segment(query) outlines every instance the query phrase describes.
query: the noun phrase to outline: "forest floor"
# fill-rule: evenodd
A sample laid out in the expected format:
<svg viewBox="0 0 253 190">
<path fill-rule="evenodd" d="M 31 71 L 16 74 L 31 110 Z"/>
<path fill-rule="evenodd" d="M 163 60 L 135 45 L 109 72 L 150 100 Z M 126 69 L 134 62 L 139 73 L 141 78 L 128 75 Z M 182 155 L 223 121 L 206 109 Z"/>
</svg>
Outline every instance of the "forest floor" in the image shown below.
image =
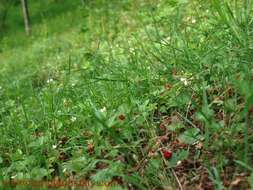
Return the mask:
<svg viewBox="0 0 253 190">
<path fill-rule="evenodd" d="M 253 22 L 252 1 L 229 1 L 215 0 L 211 1 L 189 0 L 114 0 L 108 1 L 104 0 L 88 1 L 82 6 L 79 1 L 67 0 L 60 4 L 55 1 L 42 2 L 31 0 L 30 7 L 32 26 L 32 35 L 28 37 L 23 32 L 22 19 L 18 12 L 20 7 L 14 7 L 9 16 L 6 33 L 0 39 L 0 189 L 33 189 L 36 184 L 45 185 L 37 189 L 76 185 L 77 190 L 89 185 L 88 189 L 143 189 L 186 190 L 239 189 L 243 190 L 253 188 Z M 21 182 L 30 184 L 26 186 L 15 186 Z"/>
</svg>

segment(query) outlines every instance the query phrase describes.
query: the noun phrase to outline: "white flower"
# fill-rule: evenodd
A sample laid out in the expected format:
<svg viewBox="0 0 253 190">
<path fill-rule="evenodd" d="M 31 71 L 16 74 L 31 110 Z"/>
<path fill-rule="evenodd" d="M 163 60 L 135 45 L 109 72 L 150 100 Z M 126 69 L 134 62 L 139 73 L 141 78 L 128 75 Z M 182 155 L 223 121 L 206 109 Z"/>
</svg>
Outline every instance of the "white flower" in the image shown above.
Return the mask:
<svg viewBox="0 0 253 190">
<path fill-rule="evenodd" d="M 11 176 L 11 179 L 15 179 L 17 176 L 17 174 L 13 176 Z"/>
<path fill-rule="evenodd" d="M 133 48 L 131 48 L 129 49 L 130 53 L 134 53 L 135 49 Z"/>
<path fill-rule="evenodd" d="M 64 168 L 63 171 L 63 173 L 66 172 L 67 168 Z"/>
<path fill-rule="evenodd" d="M 70 122 L 74 122 L 78 119 L 76 117 L 72 116 L 70 120 L 72 121 Z"/>
<path fill-rule="evenodd" d="M 178 161 L 176 166 L 177 166 L 181 165 L 182 161 L 178 160 L 180 161 Z"/>
<path fill-rule="evenodd" d="M 53 145 L 52 148 L 55 149 L 57 148 L 57 145 Z"/>
<path fill-rule="evenodd" d="M 180 77 L 180 81 L 186 86 L 190 83 L 186 80 L 188 79 L 182 77 L 181 79 Z"/>
<path fill-rule="evenodd" d="M 196 23 L 196 19 L 193 18 L 191 22 L 193 23 L 191 24 L 195 24 Z"/>
<path fill-rule="evenodd" d="M 102 107 L 104 108 L 100 109 L 100 112 L 106 112 L 106 107 Z"/>
<path fill-rule="evenodd" d="M 55 81 L 51 78 L 47 80 L 47 82 L 48 84 L 53 82 Z"/>
</svg>

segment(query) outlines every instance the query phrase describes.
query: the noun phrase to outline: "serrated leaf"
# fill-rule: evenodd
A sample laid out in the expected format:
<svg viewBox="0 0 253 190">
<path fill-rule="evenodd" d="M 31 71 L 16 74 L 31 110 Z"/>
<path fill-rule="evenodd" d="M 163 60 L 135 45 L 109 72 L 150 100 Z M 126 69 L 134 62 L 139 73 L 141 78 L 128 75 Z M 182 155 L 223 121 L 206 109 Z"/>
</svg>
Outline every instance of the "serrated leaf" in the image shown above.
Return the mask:
<svg viewBox="0 0 253 190">
<path fill-rule="evenodd" d="M 199 140 L 200 140 L 201 136 L 200 134 L 200 130 L 197 128 L 191 128 L 193 129 L 189 129 L 184 132 L 179 136 L 179 140 L 183 143 L 188 144 L 193 144 Z"/>
</svg>

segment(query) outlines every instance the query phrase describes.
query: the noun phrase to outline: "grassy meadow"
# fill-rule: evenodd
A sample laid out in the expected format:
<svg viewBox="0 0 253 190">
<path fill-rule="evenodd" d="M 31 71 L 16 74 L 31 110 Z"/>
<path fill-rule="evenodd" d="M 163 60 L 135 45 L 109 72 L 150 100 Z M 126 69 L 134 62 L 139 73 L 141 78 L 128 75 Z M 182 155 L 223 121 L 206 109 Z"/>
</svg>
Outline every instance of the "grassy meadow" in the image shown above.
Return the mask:
<svg viewBox="0 0 253 190">
<path fill-rule="evenodd" d="M 9 12 L 5 29 L 0 31 L 0 189 L 34 189 L 33 183 L 27 186 L 5 185 L 6 181 L 49 181 L 59 185 L 60 181 L 75 181 L 82 180 L 91 184 L 87 189 L 118 189 L 143 190 L 147 189 L 182 190 L 224 190 L 244 190 L 253 188 L 253 11 L 253 1 L 249 0 L 110 0 L 63 0 L 47 0 L 43 1 L 29 0 L 32 33 L 29 37 L 24 34 L 21 5 L 13 6 Z M 46 184 L 36 189 L 51 189 Z M 71 189 L 71 183 L 59 189 Z M 80 184 L 72 189 L 84 189 Z"/>
</svg>

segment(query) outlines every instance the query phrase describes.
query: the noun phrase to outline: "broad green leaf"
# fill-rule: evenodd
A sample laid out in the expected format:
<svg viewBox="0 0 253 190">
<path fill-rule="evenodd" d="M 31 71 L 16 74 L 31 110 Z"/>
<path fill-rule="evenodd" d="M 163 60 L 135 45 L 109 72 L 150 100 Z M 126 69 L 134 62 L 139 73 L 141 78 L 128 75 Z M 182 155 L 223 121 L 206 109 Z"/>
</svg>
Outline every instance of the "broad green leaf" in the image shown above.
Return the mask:
<svg viewBox="0 0 253 190">
<path fill-rule="evenodd" d="M 200 134 L 200 130 L 197 128 L 191 128 L 193 129 L 189 129 L 184 132 L 179 136 L 179 140 L 183 143 L 188 144 L 193 144 L 199 140 L 200 140 L 201 136 Z"/>
</svg>

